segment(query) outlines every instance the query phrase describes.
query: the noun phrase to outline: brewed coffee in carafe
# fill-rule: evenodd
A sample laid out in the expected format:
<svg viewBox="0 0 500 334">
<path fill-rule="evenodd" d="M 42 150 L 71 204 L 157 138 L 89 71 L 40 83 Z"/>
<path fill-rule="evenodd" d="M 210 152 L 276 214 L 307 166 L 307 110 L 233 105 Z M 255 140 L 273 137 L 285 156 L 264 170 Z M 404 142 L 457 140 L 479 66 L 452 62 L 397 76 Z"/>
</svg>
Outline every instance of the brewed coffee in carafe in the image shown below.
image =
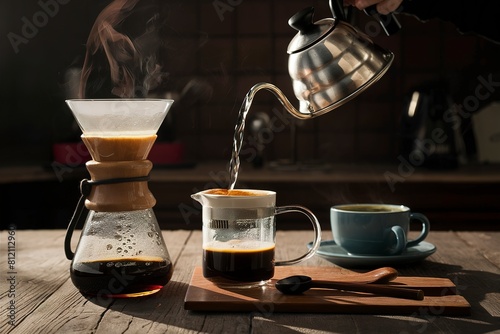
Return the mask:
<svg viewBox="0 0 500 334">
<path fill-rule="evenodd" d="M 147 184 L 152 165 L 147 156 L 156 138 L 156 132 L 172 104 L 172 100 L 133 99 L 129 100 L 68 100 L 67 102 L 83 132 L 82 139 L 93 158 L 86 165 L 92 180 L 83 180 L 81 184 L 82 196 L 68 229 L 65 242 L 65 249 L 67 257 L 72 260 L 70 274 L 73 284 L 85 295 L 109 298 L 137 297 L 155 293 L 168 283 L 173 273 L 173 266 L 164 240 L 153 210 L 156 201 Z M 71 236 L 76 225 L 84 211 L 88 212 L 75 253 L 71 251 Z"/>
</svg>

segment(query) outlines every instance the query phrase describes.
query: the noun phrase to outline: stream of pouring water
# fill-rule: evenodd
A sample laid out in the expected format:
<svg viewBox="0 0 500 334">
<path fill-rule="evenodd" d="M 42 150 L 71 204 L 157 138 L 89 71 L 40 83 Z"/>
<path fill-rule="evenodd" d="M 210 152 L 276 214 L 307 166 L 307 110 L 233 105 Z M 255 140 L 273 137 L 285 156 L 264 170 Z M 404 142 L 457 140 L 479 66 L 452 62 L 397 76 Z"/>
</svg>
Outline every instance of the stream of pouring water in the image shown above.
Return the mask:
<svg viewBox="0 0 500 334">
<path fill-rule="evenodd" d="M 233 145 L 231 158 L 229 166 L 229 174 L 230 178 L 228 188 L 230 190 L 234 189 L 238 176 L 240 165 L 239 153 L 242 147 L 243 141 L 246 118 L 256 93 L 262 89 L 267 90 L 274 94 L 286 110 L 292 113 L 296 117 L 300 119 L 308 119 L 312 117 L 312 114 L 302 114 L 296 110 L 286 97 L 275 85 L 264 82 L 260 82 L 251 87 L 244 99 L 240 108 L 233 138 Z"/>
<path fill-rule="evenodd" d="M 246 117 L 252 103 L 254 95 L 249 92 L 245 97 L 239 111 L 238 117 L 234 132 L 232 153 L 229 168 L 229 173 L 230 177 L 228 189 L 230 190 L 234 189 L 238 176 L 240 164 L 240 160 L 239 155 L 243 142 L 244 133 Z"/>
</svg>

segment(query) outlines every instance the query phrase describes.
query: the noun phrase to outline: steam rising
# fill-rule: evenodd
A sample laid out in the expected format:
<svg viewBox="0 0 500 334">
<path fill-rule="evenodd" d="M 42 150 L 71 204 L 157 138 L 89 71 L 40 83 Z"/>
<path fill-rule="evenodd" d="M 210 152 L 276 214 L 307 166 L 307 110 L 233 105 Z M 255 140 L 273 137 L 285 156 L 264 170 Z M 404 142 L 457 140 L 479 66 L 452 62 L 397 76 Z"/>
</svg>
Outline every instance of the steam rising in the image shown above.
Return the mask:
<svg viewBox="0 0 500 334">
<path fill-rule="evenodd" d="M 80 80 L 79 98 L 85 98 L 89 77 L 96 68 L 95 57 L 99 52 L 103 53 L 109 66 L 110 77 L 112 86 L 111 93 L 116 96 L 123 98 L 145 97 L 149 91 L 157 87 L 161 82 L 166 73 L 161 73 L 161 66 L 157 63 L 156 50 L 158 46 L 158 39 L 154 25 L 158 18 L 158 14 L 153 15 L 147 22 L 139 24 L 146 27 L 146 31 L 138 37 L 132 39 L 123 32 L 118 31 L 126 19 L 131 15 L 139 0 L 113 0 L 98 16 L 92 28 L 87 41 L 87 49 Z"/>
</svg>

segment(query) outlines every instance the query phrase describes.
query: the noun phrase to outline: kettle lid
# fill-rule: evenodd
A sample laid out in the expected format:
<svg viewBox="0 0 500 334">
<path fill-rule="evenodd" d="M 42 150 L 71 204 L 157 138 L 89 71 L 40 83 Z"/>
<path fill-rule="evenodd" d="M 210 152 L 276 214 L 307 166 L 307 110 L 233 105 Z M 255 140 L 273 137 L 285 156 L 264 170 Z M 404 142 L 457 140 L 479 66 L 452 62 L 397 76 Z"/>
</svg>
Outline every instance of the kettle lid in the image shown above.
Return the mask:
<svg viewBox="0 0 500 334">
<path fill-rule="evenodd" d="M 299 32 L 297 33 L 288 46 L 287 53 L 292 54 L 305 50 L 330 34 L 330 33 L 335 27 L 337 20 L 329 18 L 323 19 L 313 23 L 314 7 L 309 7 L 300 11 L 291 17 L 288 22 L 288 24 Z"/>
</svg>

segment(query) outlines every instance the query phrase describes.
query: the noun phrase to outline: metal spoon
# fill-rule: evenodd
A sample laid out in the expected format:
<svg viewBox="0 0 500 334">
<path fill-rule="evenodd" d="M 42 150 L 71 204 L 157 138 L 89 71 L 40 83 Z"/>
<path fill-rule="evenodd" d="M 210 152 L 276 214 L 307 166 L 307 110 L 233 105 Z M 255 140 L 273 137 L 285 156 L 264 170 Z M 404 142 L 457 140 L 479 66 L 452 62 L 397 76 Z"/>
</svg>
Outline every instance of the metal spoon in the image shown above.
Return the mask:
<svg viewBox="0 0 500 334">
<path fill-rule="evenodd" d="M 365 292 L 385 296 L 408 299 L 419 300 L 423 300 L 424 294 L 422 290 L 405 288 L 394 287 L 371 284 L 324 281 L 325 280 L 312 280 L 310 276 L 297 275 L 295 276 L 291 276 L 277 281 L 275 285 L 279 291 L 285 294 L 298 295 L 312 288 L 334 289 L 355 292 Z"/>
</svg>

